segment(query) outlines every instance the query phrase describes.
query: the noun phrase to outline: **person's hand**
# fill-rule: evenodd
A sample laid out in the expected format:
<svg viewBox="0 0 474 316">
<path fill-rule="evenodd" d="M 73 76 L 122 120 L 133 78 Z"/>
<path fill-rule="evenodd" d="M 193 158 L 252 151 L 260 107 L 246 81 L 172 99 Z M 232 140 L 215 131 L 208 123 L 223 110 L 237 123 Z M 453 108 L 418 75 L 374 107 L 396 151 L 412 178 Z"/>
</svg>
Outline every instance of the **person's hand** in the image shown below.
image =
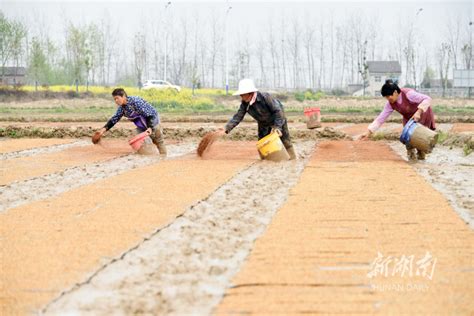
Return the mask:
<svg viewBox="0 0 474 316">
<path fill-rule="evenodd" d="M 360 140 L 364 141 L 369 140 L 370 136 L 371 138 L 372 133 L 369 129 L 368 131 L 359 137 L 359 141 Z"/>
<path fill-rule="evenodd" d="M 275 127 L 273 128 L 272 129 L 272 133 L 277 133 L 280 138 L 282 136 L 282 134 L 281 130 Z"/>
<path fill-rule="evenodd" d="M 412 119 L 416 122 L 418 122 L 419 121 L 421 117 L 422 111 L 421 109 L 418 109 L 414 114 L 412 117 Z"/>
</svg>

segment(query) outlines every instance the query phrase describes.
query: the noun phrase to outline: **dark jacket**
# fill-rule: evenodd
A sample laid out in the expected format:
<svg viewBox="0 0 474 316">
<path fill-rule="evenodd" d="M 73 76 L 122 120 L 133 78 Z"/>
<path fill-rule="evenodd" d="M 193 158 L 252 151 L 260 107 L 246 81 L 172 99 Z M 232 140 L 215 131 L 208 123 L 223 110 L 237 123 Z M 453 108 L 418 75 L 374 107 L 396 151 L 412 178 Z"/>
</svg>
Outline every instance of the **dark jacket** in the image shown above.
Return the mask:
<svg viewBox="0 0 474 316">
<path fill-rule="evenodd" d="M 238 111 L 228 122 L 225 127 L 226 133 L 228 133 L 241 122 L 247 112 L 258 122 L 259 126 L 270 126 L 275 127 L 281 130 L 286 120 L 283 109 L 283 106 L 280 101 L 270 96 L 270 94 L 263 92 L 257 92 L 256 102 L 250 106 L 248 102 L 242 102 Z"/>
</svg>

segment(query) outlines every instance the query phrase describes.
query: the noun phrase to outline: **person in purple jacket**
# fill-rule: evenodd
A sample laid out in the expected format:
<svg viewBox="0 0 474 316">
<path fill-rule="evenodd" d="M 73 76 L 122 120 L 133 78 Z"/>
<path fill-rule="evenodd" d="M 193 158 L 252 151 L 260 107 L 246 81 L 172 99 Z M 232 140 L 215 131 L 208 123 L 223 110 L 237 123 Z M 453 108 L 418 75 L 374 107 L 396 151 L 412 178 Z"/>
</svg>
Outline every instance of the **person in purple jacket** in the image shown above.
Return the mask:
<svg viewBox="0 0 474 316">
<path fill-rule="evenodd" d="M 166 156 L 167 152 L 166 147 L 164 143 L 163 134 L 158 113 L 150 104 L 141 98 L 136 96 L 128 96 L 123 88 L 117 88 L 111 93 L 118 108 L 116 112 L 108 121 L 105 126 L 98 131 L 101 136 L 110 129 L 124 116 L 134 123 L 136 126 L 137 134 L 148 130 L 150 133 L 150 137 L 162 156 Z"/>
<path fill-rule="evenodd" d="M 400 113 L 403 118 L 403 126 L 411 119 L 413 119 L 419 123 L 433 130 L 436 130 L 434 114 L 431 105 L 431 98 L 412 89 L 404 88 L 399 88 L 398 85 L 391 80 L 387 80 L 381 89 L 381 93 L 388 101 L 382 111 L 372 123 L 368 127 L 368 131 L 360 139 L 365 140 L 367 139 L 381 126 L 394 110 Z M 415 149 L 408 144 L 406 146 L 409 160 L 425 160 L 426 153 Z"/>
</svg>

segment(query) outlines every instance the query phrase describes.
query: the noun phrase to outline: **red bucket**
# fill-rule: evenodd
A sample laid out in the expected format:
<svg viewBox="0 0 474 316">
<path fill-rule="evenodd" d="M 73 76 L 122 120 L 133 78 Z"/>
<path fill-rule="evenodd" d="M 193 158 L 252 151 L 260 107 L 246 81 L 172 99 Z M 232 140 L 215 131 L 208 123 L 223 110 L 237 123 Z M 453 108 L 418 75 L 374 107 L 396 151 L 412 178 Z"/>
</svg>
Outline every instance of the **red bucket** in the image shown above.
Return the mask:
<svg viewBox="0 0 474 316">
<path fill-rule="evenodd" d="M 315 114 L 318 113 L 320 113 L 320 108 L 307 108 L 305 109 L 304 110 L 304 115 L 308 117 L 310 117 Z"/>
<path fill-rule="evenodd" d="M 146 131 L 137 135 L 133 138 L 129 140 L 129 145 L 135 150 L 139 150 L 143 144 L 147 136 L 148 137 L 150 132 Z"/>
</svg>

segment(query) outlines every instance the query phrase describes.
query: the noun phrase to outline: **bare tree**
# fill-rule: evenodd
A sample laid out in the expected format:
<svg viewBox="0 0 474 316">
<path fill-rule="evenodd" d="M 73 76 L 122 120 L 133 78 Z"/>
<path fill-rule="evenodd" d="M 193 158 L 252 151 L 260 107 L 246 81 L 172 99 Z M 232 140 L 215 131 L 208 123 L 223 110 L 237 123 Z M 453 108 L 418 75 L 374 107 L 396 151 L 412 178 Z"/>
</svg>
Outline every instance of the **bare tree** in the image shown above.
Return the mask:
<svg viewBox="0 0 474 316">
<path fill-rule="evenodd" d="M 243 71 L 241 79 L 242 78 L 249 77 L 253 77 L 250 66 L 251 64 L 251 57 L 252 55 L 250 51 L 252 44 L 251 46 L 251 41 L 249 37 L 245 37 L 245 39 L 241 42 L 243 42 L 243 46 L 242 51 L 244 57 L 242 67 L 243 65 Z M 245 34 L 247 34 L 249 30 L 246 30 Z"/>
<path fill-rule="evenodd" d="M 215 87 L 215 72 L 216 68 L 217 56 L 219 50 L 222 46 L 222 38 L 221 31 L 222 27 L 221 27 L 219 19 L 214 11 L 211 17 L 210 23 L 211 31 L 211 40 L 210 61 L 209 65 L 211 69 L 211 81 L 210 83 L 211 87 Z"/>
<path fill-rule="evenodd" d="M 305 29 L 304 38 L 304 45 L 306 53 L 307 70 L 308 80 L 308 87 L 313 88 L 314 88 L 315 84 L 314 79 L 314 56 L 313 58 L 314 51 L 315 31 L 313 26 L 311 25 L 307 25 L 309 26 Z"/>
<path fill-rule="evenodd" d="M 280 86 L 280 68 L 278 64 L 278 49 L 276 42 L 276 38 L 274 32 L 274 28 L 273 19 L 272 17 L 268 23 L 269 26 L 268 33 L 267 39 L 268 37 L 268 44 L 270 52 L 272 65 L 272 87 L 276 87 Z"/>
<path fill-rule="evenodd" d="M 462 20 L 460 16 L 455 16 L 451 15 L 449 19 L 446 20 L 446 31 L 447 43 L 449 43 L 451 52 L 454 69 L 458 69 L 458 54 L 460 42 L 461 26 Z"/>
<path fill-rule="evenodd" d="M 348 26 L 350 30 L 348 33 L 350 40 L 349 48 L 351 65 L 351 82 L 360 82 L 363 86 L 365 95 L 365 88 L 367 84 L 368 78 L 367 52 L 368 42 L 367 37 L 368 35 L 365 17 L 359 13 L 354 13 L 350 18 L 348 22 Z"/>
<path fill-rule="evenodd" d="M 446 92 L 448 81 L 448 73 L 450 65 L 451 57 L 451 47 L 449 43 L 442 43 L 439 48 L 438 51 L 438 62 L 439 72 L 442 84 L 442 96 L 444 97 Z"/>
<path fill-rule="evenodd" d="M 119 34 L 120 34 L 119 26 L 115 26 L 115 27 L 111 24 L 110 19 L 106 18 L 104 23 L 102 23 L 102 33 L 104 34 L 105 46 L 104 44 L 105 50 L 105 57 L 106 69 L 105 82 L 110 85 L 111 81 L 111 75 L 113 63 L 114 59 L 118 59 L 118 51 L 117 46 L 119 45 L 118 41 L 120 40 Z M 107 11 L 107 15 L 109 14 Z"/>
<path fill-rule="evenodd" d="M 202 84 L 206 86 L 210 86 L 210 84 L 208 80 L 209 66 L 208 68 L 207 63 L 208 55 L 207 57 L 208 46 L 207 42 L 206 42 L 204 37 L 201 37 L 199 41 L 200 62 L 200 66 L 202 79 Z"/>
<path fill-rule="evenodd" d="M 380 18 L 377 16 L 370 18 L 368 24 L 367 32 L 368 32 L 367 40 L 368 42 L 368 57 L 372 60 L 377 60 L 377 50 L 379 47 L 379 36 L 378 32 L 379 26 L 381 23 Z"/>
<path fill-rule="evenodd" d="M 163 26 L 164 20 L 161 14 L 155 15 L 157 14 L 153 12 L 149 18 L 150 22 L 151 46 L 152 58 L 153 70 L 153 74 L 154 78 L 160 78 L 160 74 L 162 73 L 161 61 L 162 55 L 161 57 L 160 51 L 162 43 L 164 36 Z"/>
<path fill-rule="evenodd" d="M 346 26 L 349 31 L 348 35 L 349 36 L 347 37 L 352 39 L 347 42 L 349 43 L 348 47 L 350 59 L 350 80 L 351 84 L 356 82 L 357 72 L 357 63 L 358 59 L 356 47 L 357 33 L 355 32 L 354 25 L 358 25 L 357 24 L 356 20 L 355 22 L 353 21 L 354 17 L 352 17 L 348 22 L 347 26 Z"/>
<path fill-rule="evenodd" d="M 139 32 L 134 35 L 134 62 L 135 74 L 138 86 L 141 87 L 143 78 L 142 79 L 143 74 L 146 64 L 146 42 L 145 35 Z"/>
<path fill-rule="evenodd" d="M 337 43 L 339 53 L 340 67 L 340 82 L 339 86 L 342 87 L 344 86 L 345 74 L 346 67 L 348 56 L 348 49 L 347 30 L 342 27 L 338 27 L 336 31 Z"/>
<path fill-rule="evenodd" d="M 267 80 L 265 68 L 266 53 L 267 51 L 266 47 L 266 43 L 262 37 L 258 42 L 257 45 L 257 59 L 259 63 L 260 73 L 260 82 L 257 84 L 260 86 L 268 85 Z"/>
<path fill-rule="evenodd" d="M 184 77 L 186 69 L 186 53 L 188 49 L 188 23 L 186 17 L 183 16 L 179 24 L 181 27 L 180 29 L 173 32 L 172 42 L 173 44 L 171 52 L 171 63 L 172 67 L 171 72 L 171 80 L 175 83 L 182 84 L 184 81 Z"/>
<path fill-rule="evenodd" d="M 288 39 L 289 51 L 292 58 L 292 64 L 293 88 L 299 88 L 299 75 L 300 43 L 301 33 L 300 28 L 297 17 L 293 17 L 291 26 L 292 34 Z"/>
<path fill-rule="evenodd" d="M 332 89 L 333 85 L 334 76 L 334 72 L 335 52 L 334 33 L 334 23 L 333 14 L 331 14 L 330 19 L 329 26 L 330 52 L 331 52 L 330 56 L 331 60 L 330 65 L 330 73 L 329 84 L 329 88 Z"/>
<path fill-rule="evenodd" d="M 194 45 L 193 55 L 193 59 L 191 75 L 191 80 L 193 91 L 194 92 L 194 87 L 199 87 L 201 83 L 200 84 L 198 69 L 198 44 L 199 40 L 200 24 L 200 18 L 198 14 L 197 13 L 194 17 L 194 37 L 193 41 Z"/>
<path fill-rule="evenodd" d="M 283 87 L 287 88 L 287 80 L 286 63 L 285 44 L 285 33 L 286 27 L 284 23 L 285 23 L 282 18 L 280 33 L 281 39 L 280 37 L 281 44 L 280 49 L 281 47 L 281 57 L 280 55 L 281 61 L 281 65 L 283 72 L 282 76 L 283 80 Z"/>
<path fill-rule="evenodd" d="M 323 84 L 325 76 L 324 65 L 325 67 L 325 34 L 324 23 L 322 20 L 319 27 L 320 35 L 320 56 L 319 54 L 320 62 L 318 85 L 319 89 L 322 90 L 323 88 Z"/>
</svg>

